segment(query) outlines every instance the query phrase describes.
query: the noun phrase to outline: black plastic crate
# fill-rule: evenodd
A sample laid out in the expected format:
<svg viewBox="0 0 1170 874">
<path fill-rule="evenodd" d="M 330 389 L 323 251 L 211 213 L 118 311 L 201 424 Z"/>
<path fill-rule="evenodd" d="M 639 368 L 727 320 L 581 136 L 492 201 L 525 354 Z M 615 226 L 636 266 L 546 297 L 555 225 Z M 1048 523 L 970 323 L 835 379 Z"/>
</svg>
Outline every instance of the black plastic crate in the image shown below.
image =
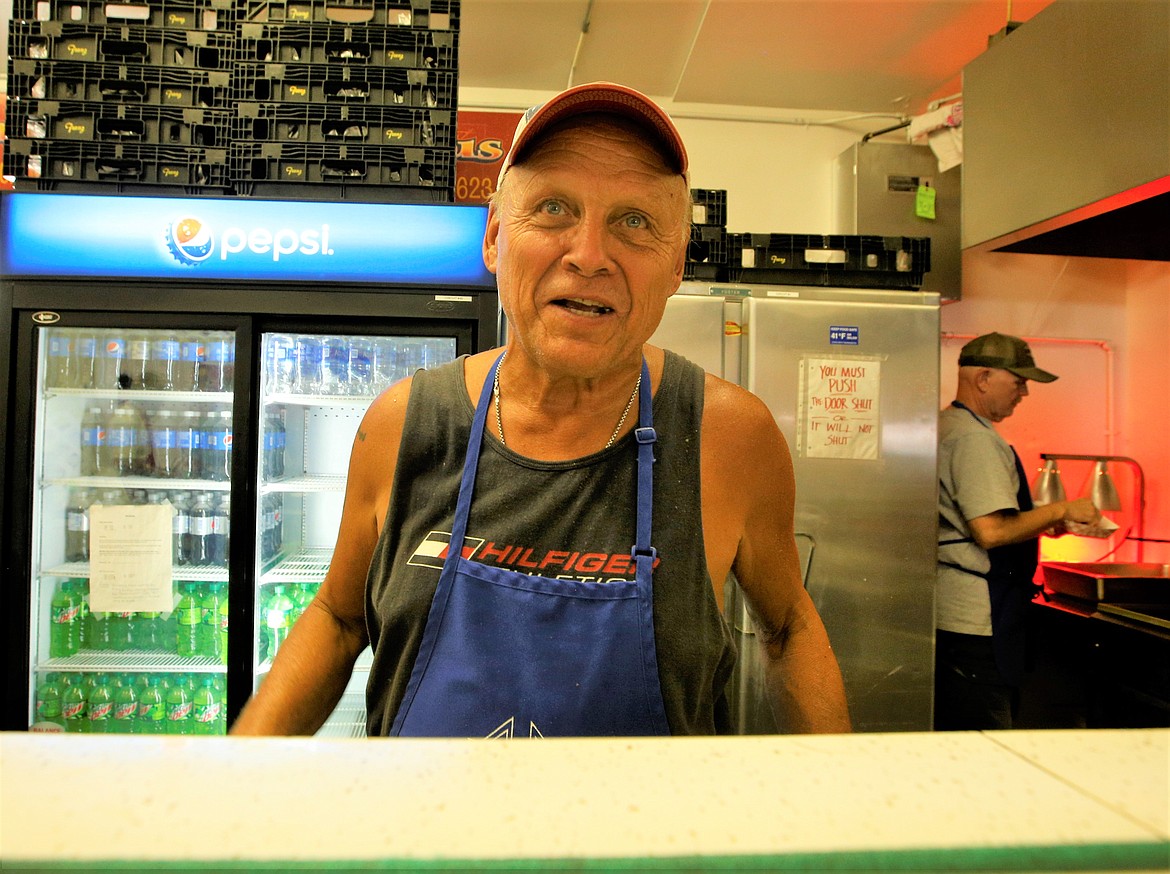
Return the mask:
<svg viewBox="0 0 1170 874">
<path fill-rule="evenodd" d="M 687 251 L 686 261 L 691 264 L 707 264 L 725 266 L 728 262 L 728 236 L 726 230 L 722 227 L 711 225 L 700 225 L 696 224 L 691 226 L 690 240 Z"/>
<path fill-rule="evenodd" d="M 14 101 L 11 117 L 18 124 L 12 135 L 29 139 L 44 139 L 147 143 L 157 145 L 176 145 L 226 148 L 230 132 L 230 114 L 225 110 L 211 110 L 138 104 L 120 104 L 73 101 Z"/>
<path fill-rule="evenodd" d="M 924 238 L 843 235 L 765 234 L 729 234 L 729 279 L 736 282 L 874 288 L 916 289 L 921 287 L 925 273 L 930 270 L 930 239 Z"/>
<path fill-rule="evenodd" d="M 684 266 L 683 280 L 714 282 L 727 282 L 728 268 L 724 265 L 687 262 Z"/>
<path fill-rule="evenodd" d="M 188 30 L 233 31 L 239 5 L 232 0 L 135 0 L 131 2 L 107 2 L 103 0 L 13 0 L 13 19 L 17 21 L 33 21 L 112 26 L 140 25 L 155 28 Z"/>
<path fill-rule="evenodd" d="M 346 199 L 385 202 L 454 202 L 455 155 L 452 150 L 366 146 L 342 146 L 327 144 L 273 144 L 247 145 L 238 143 L 233 146 L 231 157 L 232 178 L 236 191 L 244 195 L 301 199 Z"/>
<path fill-rule="evenodd" d="M 187 70 L 139 65 L 90 63 L 45 60 L 14 59 L 10 68 L 8 96 L 13 99 L 45 99 L 63 101 L 87 101 L 97 103 L 138 103 L 168 106 L 229 109 L 231 74 L 226 71 Z"/>
<path fill-rule="evenodd" d="M 274 24 L 332 23 L 347 26 L 378 26 L 455 31 L 459 29 L 459 0 L 356 0 L 248 0 L 242 4 L 244 21 Z"/>
<path fill-rule="evenodd" d="M 454 71 L 458 69 L 457 33 L 422 30 L 404 30 L 382 27 L 344 27 L 333 25 L 267 25 L 245 22 L 237 30 L 237 61 L 244 63 L 311 64 L 326 64 L 338 66 L 371 66 Z"/>
<path fill-rule="evenodd" d="M 324 65 L 256 65 L 238 64 L 234 81 L 235 101 L 270 103 L 308 103 L 326 105 L 361 105 L 455 110 L 456 97 L 456 73 L 408 69 L 374 68 L 335 68 Z"/>
<path fill-rule="evenodd" d="M 97 142 L 40 140 L 36 141 L 12 141 L 5 153 L 5 172 L 15 176 L 17 190 L 33 186 L 46 190 L 63 190 L 71 188 L 90 191 L 118 190 L 140 193 L 181 188 L 190 193 L 231 194 L 226 150 L 135 144 L 116 144 Z"/>
<path fill-rule="evenodd" d="M 454 149 L 456 132 L 454 113 L 449 111 L 372 106 L 335 106 L 319 104 L 269 103 L 258 104 L 240 103 L 237 108 L 239 114 L 233 126 L 233 139 L 243 142 L 271 142 L 281 144 L 321 143 L 388 146 L 424 146 Z"/>
<path fill-rule="evenodd" d="M 138 26 L 108 27 L 97 25 L 78 25 L 53 22 L 14 23 L 10 35 L 10 56 L 14 62 L 21 59 L 157 66 L 186 69 L 217 70 L 230 70 L 234 58 L 235 32 L 215 33 L 202 31 L 166 30 Z"/>
<path fill-rule="evenodd" d="M 727 203 L 727 190 L 691 189 L 692 207 L 692 224 L 726 227 Z"/>
</svg>

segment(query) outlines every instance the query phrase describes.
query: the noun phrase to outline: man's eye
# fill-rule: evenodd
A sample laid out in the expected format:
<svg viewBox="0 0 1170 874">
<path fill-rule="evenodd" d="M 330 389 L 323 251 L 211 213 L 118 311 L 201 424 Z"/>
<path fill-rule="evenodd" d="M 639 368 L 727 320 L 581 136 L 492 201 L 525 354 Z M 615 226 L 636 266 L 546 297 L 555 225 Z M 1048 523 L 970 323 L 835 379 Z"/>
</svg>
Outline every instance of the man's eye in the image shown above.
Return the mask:
<svg viewBox="0 0 1170 874">
<path fill-rule="evenodd" d="M 563 214 L 564 210 L 563 205 L 556 201 L 546 201 L 542 207 L 542 212 L 551 215 L 558 216 Z"/>
<path fill-rule="evenodd" d="M 648 222 L 645 216 L 635 213 L 626 216 L 624 220 L 626 227 L 633 229 L 642 229 L 648 226 Z"/>
</svg>

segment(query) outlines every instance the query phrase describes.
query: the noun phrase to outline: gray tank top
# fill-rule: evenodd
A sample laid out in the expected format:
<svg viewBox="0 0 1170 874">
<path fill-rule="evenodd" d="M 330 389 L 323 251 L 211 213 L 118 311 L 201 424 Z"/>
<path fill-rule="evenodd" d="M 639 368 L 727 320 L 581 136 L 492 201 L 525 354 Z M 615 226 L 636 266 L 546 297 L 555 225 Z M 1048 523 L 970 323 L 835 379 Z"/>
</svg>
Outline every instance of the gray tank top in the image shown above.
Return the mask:
<svg viewBox="0 0 1170 874">
<path fill-rule="evenodd" d="M 366 586 L 366 621 L 374 657 L 367 688 L 367 730 L 370 735 L 388 735 L 410 677 L 445 554 L 474 410 L 463 379 L 463 358 L 450 364 L 415 374 L 387 518 L 372 560 Z M 725 688 L 736 657 L 731 633 L 719 610 L 707 569 L 701 524 L 699 443 L 704 374 L 700 367 L 667 350 L 663 378 L 652 403 L 658 441 L 655 447 L 653 539 L 658 557 L 653 583 L 655 637 L 660 679 L 668 721 L 673 735 L 731 732 Z M 631 553 L 636 517 L 636 443 L 629 433 L 608 449 L 570 462 L 540 462 L 519 455 L 489 436 L 484 441 L 465 544 L 470 560 L 549 577 L 566 577 L 603 584 L 608 580 L 635 578 Z"/>
</svg>

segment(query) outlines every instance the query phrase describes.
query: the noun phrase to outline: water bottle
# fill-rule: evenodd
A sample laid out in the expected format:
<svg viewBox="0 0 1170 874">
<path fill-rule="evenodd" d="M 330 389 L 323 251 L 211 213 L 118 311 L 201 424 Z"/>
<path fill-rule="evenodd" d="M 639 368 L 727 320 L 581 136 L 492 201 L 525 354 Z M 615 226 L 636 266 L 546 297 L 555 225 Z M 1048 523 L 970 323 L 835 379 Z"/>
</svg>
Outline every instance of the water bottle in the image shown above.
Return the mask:
<svg viewBox="0 0 1170 874">
<path fill-rule="evenodd" d="M 211 545 L 212 562 L 217 565 L 224 566 L 229 565 L 229 554 L 231 517 L 230 494 L 222 493 L 215 505 L 212 524 Z"/>
<path fill-rule="evenodd" d="M 92 328 L 77 329 L 74 344 L 74 353 L 76 361 L 75 374 L 75 387 L 83 389 L 89 389 L 94 387 L 95 372 L 98 340 L 96 330 Z"/>
<path fill-rule="evenodd" d="M 147 686 L 139 693 L 138 704 L 137 733 L 148 734 L 161 734 L 166 732 L 167 722 L 166 715 L 166 705 L 161 677 L 157 675 L 151 675 L 148 679 Z"/>
<path fill-rule="evenodd" d="M 231 392 L 233 387 L 235 351 L 234 336 L 229 332 L 214 332 L 209 336 L 206 348 L 206 365 L 202 370 L 199 389 L 210 392 Z"/>
<path fill-rule="evenodd" d="M 266 394 L 284 394 L 292 391 L 295 383 L 296 369 L 295 341 L 292 336 L 285 334 L 268 335 L 265 354 Z"/>
<path fill-rule="evenodd" d="M 88 562 L 90 557 L 89 542 L 89 506 L 92 501 L 92 493 L 88 490 L 73 488 L 69 490 L 65 512 L 65 562 Z"/>
<path fill-rule="evenodd" d="M 272 422 L 273 441 L 271 478 L 275 480 L 285 477 L 285 453 L 287 441 L 287 431 L 285 423 L 285 407 L 279 407 L 274 412 Z"/>
<path fill-rule="evenodd" d="M 52 730 L 49 726 L 59 726 L 61 730 L 65 730 L 65 722 L 62 711 L 62 689 L 59 675 L 55 673 L 48 673 L 37 686 L 35 711 L 38 730 Z"/>
<path fill-rule="evenodd" d="M 67 732 L 80 733 L 87 733 L 89 729 L 86 692 L 84 682 L 84 674 L 67 675 L 63 678 L 65 684 L 61 694 L 62 704 L 62 718 Z"/>
<path fill-rule="evenodd" d="M 103 469 L 103 475 L 118 476 L 132 476 L 136 471 L 135 439 L 137 435 L 138 416 L 132 407 L 123 404 L 117 406 L 111 411 L 106 429 L 106 437 L 105 444 L 102 448 L 102 456 L 106 463 L 100 465 Z"/>
<path fill-rule="evenodd" d="M 110 329 L 103 332 L 97 343 L 95 365 L 94 389 L 106 390 L 124 388 L 129 386 L 129 379 L 123 374 L 123 366 L 126 353 L 126 335 L 122 329 Z"/>
<path fill-rule="evenodd" d="M 222 649 L 227 637 L 220 634 L 221 607 L 226 598 L 226 584 L 222 581 L 212 581 L 208 585 L 201 604 L 201 619 L 199 649 L 199 654 L 226 664 L 226 652 Z"/>
<path fill-rule="evenodd" d="M 195 582 L 181 582 L 180 587 L 180 599 L 175 611 L 178 635 L 177 639 L 176 652 L 180 657 L 191 658 L 199 655 L 201 616 L 201 606 L 197 597 Z"/>
<path fill-rule="evenodd" d="M 113 729 L 114 693 L 109 681 L 109 676 L 105 673 L 98 673 L 96 680 L 96 684 L 90 694 L 88 701 L 88 709 L 89 731 L 96 734 L 101 733 L 112 733 Z"/>
<path fill-rule="evenodd" d="M 45 366 L 44 384 L 46 388 L 70 388 L 76 386 L 76 360 L 74 348 L 75 339 L 71 332 L 64 329 L 55 329 L 48 332 L 47 352 Z"/>
<path fill-rule="evenodd" d="M 190 564 L 189 548 L 190 514 L 189 492 L 170 492 L 168 496 L 170 502 L 175 511 L 172 517 L 172 564 L 178 566 Z"/>
<path fill-rule="evenodd" d="M 220 713 L 221 704 L 214 688 L 215 677 L 210 674 L 203 674 L 198 686 L 194 693 L 193 698 L 191 733 L 197 735 L 211 735 L 219 733 Z"/>
<path fill-rule="evenodd" d="M 51 658 L 68 658 L 80 651 L 81 643 L 82 608 L 80 595 L 72 578 L 59 581 L 51 600 L 50 617 L 49 652 Z"/>
<path fill-rule="evenodd" d="M 176 434 L 176 462 L 173 477 L 183 479 L 197 479 L 201 477 L 204 432 L 202 414 L 198 409 L 184 408 L 176 412 L 175 430 Z"/>
<path fill-rule="evenodd" d="M 372 338 L 361 336 L 355 336 L 350 340 L 349 353 L 349 382 L 348 393 L 352 395 L 368 396 L 373 394 L 375 382 L 373 369 L 374 351 L 374 346 Z"/>
<path fill-rule="evenodd" d="M 397 381 L 397 344 L 393 339 L 385 337 L 376 337 L 373 343 L 373 356 L 374 386 L 373 393 L 379 393 Z"/>
<path fill-rule="evenodd" d="M 116 651 L 129 651 L 135 648 L 134 632 L 135 628 L 135 615 L 133 611 L 115 611 L 107 614 L 109 649 Z"/>
<path fill-rule="evenodd" d="M 135 613 L 134 626 L 134 641 L 137 649 L 151 651 L 164 649 L 164 640 L 165 634 L 162 613 L 155 611 Z"/>
<path fill-rule="evenodd" d="M 326 336 L 321 338 L 322 352 L 321 384 L 320 395 L 343 395 L 348 393 L 350 345 L 348 337 L 339 336 Z"/>
<path fill-rule="evenodd" d="M 160 477 L 175 478 L 183 476 L 184 464 L 189 465 L 189 459 L 184 463 L 184 455 L 179 443 L 181 419 L 179 412 L 173 408 L 165 406 L 154 411 L 150 421 L 150 440 L 152 451 L 153 475 Z"/>
<path fill-rule="evenodd" d="M 190 509 L 188 526 L 187 551 L 188 563 L 193 565 L 212 564 L 212 540 L 214 512 L 212 507 L 210 492 L 201 492 L 196 495 Z"/>
<path fill-rule="evenodd" d="M 124 388 L 139 390 L 147 388 L 151 353 L 151 335 L 146 330 L 131 330 L 126 332 L 126 356 L 123 371 L 128 380 Z"/>
<path fill-rule="evenodd" d="M 193 710 L 193 701 L 188 679 L 186 675 L 178 675 L 171 684 L 166 694 L 166 729 L 168 734 L 183 735 L 191 733 Z"/>
<path fill-rule="evenodd" d="M 202 335 L 191 333 L 184 333 L 179 340 L 179 358 L 175 370 L 175 391 L 199 391 L 202 371 L 206 361 L 206 347 Z"/>
<path fill-rule="evenodd" d="M 174 330 L 166 329 L 156 333 L 151 339 L 147 387 L 152 390 L 171 391 L 176 389 L 181 350 L 181 345 L 178 335 Z"/>
<path fill-rule="evenodd" d="M 105 415 L 101 405 L 89 405 L 83 415 L 80 427 L 80 464 L 79 471 L 81 476 L 103 476 L 105 472 L 101 465 L 103 460 L 102 448 L 106 441 Z"/>
<path fill-rule="evenodd" d="M 265 634 L 267 642 L 267 652 L 269 658 L 275 658 L 280 646 L 287 637 L 292 623 L 292 614 L 295 608 L 293 603 L 286 593 L 285 585 L 276 583 L 273 588 L 272 594 L 265 608 Z"/>
<path fill-rule="evenodd" d="M 108 613 L 89 610 L 87 618 L 84 639 L 84 647 L 90 650 L 101 651 L 112 650 L 112 644 L 109 617 Z"/>
<path fill-rule="evenodd" d="M 203 454 L 202 475 L 204 479 L 216 481 L 226 481 L 230 478 L 233 441 L 232 426 L 232 412 L 230 408 L 212 410 L 205 420 L 205 429 L 204 434 L 206 442 Z"/>
<path fill-rule="evenodd" d="M 121 675 L 115 684 L 112 720 L 112 729 L 114 733 L 125 734 L 137 733 L 139 728 L 138 723 L 138 696 L 131 675 Z"/>
<path fill-rule="evenodd" d="M 323 351 L 321 338 L 313 335 L 298 335 L 295 342 L 295 364 L 294 391 L 301 395 L 313 395 L 320 394 L 322 390 L 322 360 Z"/>
</svg>

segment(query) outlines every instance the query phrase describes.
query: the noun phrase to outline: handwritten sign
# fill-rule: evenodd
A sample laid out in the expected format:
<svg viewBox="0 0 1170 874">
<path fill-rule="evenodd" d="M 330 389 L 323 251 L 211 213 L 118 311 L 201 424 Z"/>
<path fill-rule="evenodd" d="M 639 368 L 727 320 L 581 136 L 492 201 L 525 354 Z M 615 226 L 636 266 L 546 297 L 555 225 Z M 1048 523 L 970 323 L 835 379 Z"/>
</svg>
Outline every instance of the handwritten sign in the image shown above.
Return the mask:
<svg viewBox="0 0 1170 874">
<path fill-rule="evenodd" d="M 169 612 L 172 608 L 172 517 L 175 509 L 168 503 L 153 505 L 92 505 L 90 509 L 91 542 L 90 571 L 90 610 L 98 612 Z"/>
<path fill-rule="evenodd" d="M 875 358 L 842 357 L 838 358 L 809 358 L 801 359 L 800 426 L 798 432 L 798 452 L 806 457 L 860 459 L 871 460 L 879 458 L 880 388 L 880 360 Z"/>
</svg>

